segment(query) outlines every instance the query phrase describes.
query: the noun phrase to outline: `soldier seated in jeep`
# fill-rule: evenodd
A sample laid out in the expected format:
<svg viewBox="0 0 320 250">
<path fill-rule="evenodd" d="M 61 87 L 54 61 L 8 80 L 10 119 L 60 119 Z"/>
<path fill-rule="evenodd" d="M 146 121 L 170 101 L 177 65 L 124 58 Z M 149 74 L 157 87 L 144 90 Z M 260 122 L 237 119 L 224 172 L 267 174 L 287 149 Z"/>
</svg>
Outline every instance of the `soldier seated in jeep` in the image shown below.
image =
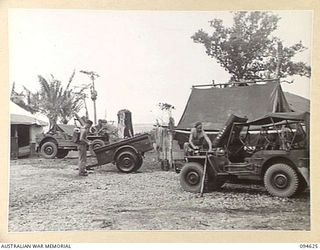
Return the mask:
<svg viewBox="0 0 320 250">
<path fill-rule="evenodd" d="M 96 126 L 92 127 L 92 132 L 97 134 L 101 136 L 102 136 L 103 140 L 103 141 L 108 142 L 109 142 L 109 137 L 107 125 L 107 121 L 102 119 L 100 119 L 99 118 L 98 123 Z"/>
<path fill-rule="evenodd" d="M 191 130 L 189 138 L 189 142 L 184 144 L 184 150 L 186 155 L 196 150 L 200 150 L 202 149 L 206 146 L 205 144 L 209 145 L 208 146 L 208 150 L 211 151 L 212 151 L 212 144 L 209 138 L 205 132 L 202 126 L 202 124 L 201 122 L 197 122 L 195 125 Z"/>
</svg>

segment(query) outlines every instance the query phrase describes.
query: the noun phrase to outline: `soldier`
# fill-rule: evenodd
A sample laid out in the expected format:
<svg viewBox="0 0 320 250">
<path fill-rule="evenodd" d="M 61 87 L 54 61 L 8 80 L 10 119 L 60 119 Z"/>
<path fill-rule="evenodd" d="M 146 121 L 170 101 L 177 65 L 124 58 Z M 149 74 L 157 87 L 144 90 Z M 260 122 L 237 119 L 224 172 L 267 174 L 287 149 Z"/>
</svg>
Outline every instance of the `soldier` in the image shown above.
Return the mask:
<svg viewBox="0 0 320 250">
<path fill-rule="evenodd" d="M 99 118 L 98 123 L 94 128 L 96 134 L 97 133 L 99 135 L 103 137 L 103 141 L 108 144 L 109 142 L 109 136 L 108 132 L 107 121 L 105 120 L 100 119 Z"/>
<path fill-rule="evenodd" d="M 86 120 L 85 124 L 80 130 L 80 135 L 78 148 L 79 154 L 79 175 L 82 176 L 87 176 L 88 174 L 86 170 L 87 156 L 87 146 L 92 144 L 92 142 L 87 139 L 87 135 L 91 126 L 92 126 L 93 122 L 90 120 Z"/>
<path fill-rule="evenodd" d="M 194 127 L 191 130 L 189 138 L 189 143 L 185 143 L 184 147 L 185 153 L 189 152 L 191 148 L 191 150 L 195 150 L 202 149 L 204 145 L 205 140 L 206 141 L 209 147 L 209 151 L 212 151 L 212 144 L 209 138 L 203 129 L 202 124 L 201 122 L 197 122 Z"/>
<path fill-rule="evenodd" d="M 94 133 L 99 133 L 103 126 L 103 121 L 104 120 L 100 119 L 98 120 L 98 124 L 94 126 L 91 127 L 91 132 Z"/>
</svg>

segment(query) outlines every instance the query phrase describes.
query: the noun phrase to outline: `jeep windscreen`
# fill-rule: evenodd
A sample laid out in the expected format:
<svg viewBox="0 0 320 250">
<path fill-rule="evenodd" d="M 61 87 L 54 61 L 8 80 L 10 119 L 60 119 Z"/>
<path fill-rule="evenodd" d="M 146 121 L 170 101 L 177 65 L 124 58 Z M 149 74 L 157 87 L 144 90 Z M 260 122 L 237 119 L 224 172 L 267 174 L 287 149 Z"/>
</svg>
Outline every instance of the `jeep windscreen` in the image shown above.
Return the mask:
<svg viewBox="0 0 320 250">
<path fill-rule="evenodd" d="M 224 147 L 229 144 L 228 143 L 230 139 L 230 135 L 234 129 L 234 124 L 237 123 L 245 123 L 247 120 L 247 118 L 243 118 L 231 114 L 228 118 L 222 129 L 220 130 L 218 134 L 215 138 L 212 143 L 213 148 Z"/>
</svg>

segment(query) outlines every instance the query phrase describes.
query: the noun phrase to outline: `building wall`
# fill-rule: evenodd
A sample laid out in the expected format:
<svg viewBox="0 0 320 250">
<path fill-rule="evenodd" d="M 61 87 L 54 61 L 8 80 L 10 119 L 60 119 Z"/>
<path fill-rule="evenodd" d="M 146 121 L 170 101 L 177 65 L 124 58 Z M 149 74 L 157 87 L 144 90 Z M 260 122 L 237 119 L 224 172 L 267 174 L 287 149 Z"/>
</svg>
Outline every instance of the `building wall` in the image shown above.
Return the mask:
<svg viewBox="0 0 320 250">
<path fill-rule="evenodd" d="M 20 125 L 13 124 L 15 125 L 11 125 L 11 159 L 15 159 L 17 155 L 24 155 L 29 151 L 28 146 L 30 149 L 30 154 L 32 155 L 36 154 L 35 153 L 36 135 L 43 132 L 43 128 L 42 126 L 32 125 L 24 125 L 18 124 Z M 19 147 L 21 152 L 19 153 Z"/>
</svg>

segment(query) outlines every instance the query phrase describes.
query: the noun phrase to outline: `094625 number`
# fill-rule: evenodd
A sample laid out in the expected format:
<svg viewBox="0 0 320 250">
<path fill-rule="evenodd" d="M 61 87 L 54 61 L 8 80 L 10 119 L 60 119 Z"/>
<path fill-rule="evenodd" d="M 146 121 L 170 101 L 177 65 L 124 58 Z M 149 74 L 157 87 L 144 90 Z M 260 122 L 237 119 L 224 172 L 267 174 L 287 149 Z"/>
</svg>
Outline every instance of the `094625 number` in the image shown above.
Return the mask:
<svg viewBox="0 0 320 250">
<path fill-rule="evenodd" d="M 299 245 L 301 249 L 318 249 L 318 244 L 313 244 L 315 243 L 306 244 L 304 243 Z"/>
</svg>

